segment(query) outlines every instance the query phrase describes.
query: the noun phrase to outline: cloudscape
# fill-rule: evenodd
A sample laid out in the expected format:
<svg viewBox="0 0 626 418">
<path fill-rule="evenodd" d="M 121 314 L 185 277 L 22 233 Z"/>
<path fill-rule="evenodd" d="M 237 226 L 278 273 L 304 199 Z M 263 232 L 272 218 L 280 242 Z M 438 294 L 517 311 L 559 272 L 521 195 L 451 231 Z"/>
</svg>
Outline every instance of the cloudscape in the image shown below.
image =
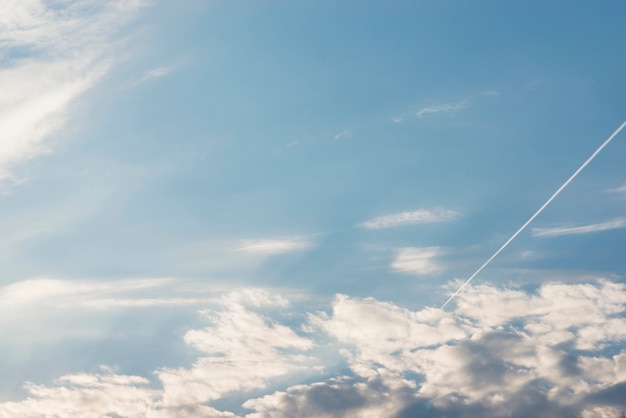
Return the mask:
<svg viewBox="0 0 626 418">
<path fill-rule="evenodd" d="M 626 418 L 626 149 L 623 42 L 625 5 L 614 2 L 558 2 L 332 1 L 115 0 L 0 0 L 0 417 L 215 417 L 496 418 L 501 417 Z"/>
</svg>

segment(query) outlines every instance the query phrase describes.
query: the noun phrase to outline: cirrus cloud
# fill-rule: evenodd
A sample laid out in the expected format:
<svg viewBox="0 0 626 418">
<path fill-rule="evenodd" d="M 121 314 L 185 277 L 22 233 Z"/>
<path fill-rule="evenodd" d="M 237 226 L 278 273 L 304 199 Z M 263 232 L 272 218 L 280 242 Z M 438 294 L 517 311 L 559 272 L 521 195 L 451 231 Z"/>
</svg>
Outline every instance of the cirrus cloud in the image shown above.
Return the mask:
<svg viewBox="0 0 626 418">
<path fill-rule="evenodd" d="M 452 220 L 459 216 L 458 212 L 446 209 L 435 209 L 433 210 L 421 209 L 414 211 L 406 211 L 394 214 L 377 217 L 359 224 L 359 226 L 369 229 L 378 229 L 402 226 L 406 225 L 442 222 Z"/>
</svg>

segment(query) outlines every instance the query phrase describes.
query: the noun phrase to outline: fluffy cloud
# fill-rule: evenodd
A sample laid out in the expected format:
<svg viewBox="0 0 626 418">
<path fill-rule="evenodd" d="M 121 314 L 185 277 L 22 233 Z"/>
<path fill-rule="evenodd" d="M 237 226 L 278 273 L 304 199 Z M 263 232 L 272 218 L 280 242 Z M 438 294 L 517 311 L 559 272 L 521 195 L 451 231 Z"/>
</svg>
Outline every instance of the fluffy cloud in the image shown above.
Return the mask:
<svg viewBox="0 0 626 418">
<path fill-rule="evenodd" d="M 257 290 L 242 294 L 236 293 L 225 297 L 222 311 L 217 313 L 206 311 L 202 313 L 212 324 L 204 329 L 189 331 L 184 337 L 185 342 L 204 354 L 194 364 L 190 369 L 164 369 L 157 372 L 158 377 L 162 381 L 164 389 L 163 399 L 166 406 L 194 405 L 218 399 L 230 392 L 265 387 L 269 379 L 288 374 L 296 369 L 311 365 L 314 360 L 301 354 L 314 346 L 312 341 L 297 334 L 289 327 L 270 321 L 258 313 L 249 310 L 247 306 L 259 307 L 268 306 L 285 306 L 286 301 L 265 291 Z"/>
<path fill-rule="evenodd" d="M 328 311 L 311 313 L 303 324 L 307 336 L 277 320 L 294 309 L 285 298 L 266 290 L 246 289 L 223 296 L 220 309 L 201 312 L 210 325 L 186 333 L 183 340 L 201 354 L 189 368 L 165 368 L 155 371 L 162 389 L 155 389 L 144 377 L 111 374 L 77 374 L 63 377 L 53 386 L 26 384 L 30 397 L 20 402 L 0 403 L 0 416 L 101 416 L 106 413 L 127 416 L 169 417 L 180 416 L 236 416 L 230 412 L 218 410 L 211 402 L 232 396 L 243 399 L 240 415 L 252 418 L 271 417 L 415 417 L 548 417 L 621 418 L 626 408 L 626 363 L 624 314 L 626 310 L 626 285 L 605 281 L 583 284 L 548 283 L 531 292 L 485 285 L 471 286 L 455 300 L 455 309 L 449 312 L 434 308 L 412 311 L 387 302 L 338 294 Z M 324 364 L 318 346 L 336 350 L 348 366 L 325 371 L 327 377 L 320 380 L 317 365 Z M 276 387 L 277 379 L 292 375 L 310 383 Z"/>
<path fill-rule="evenodd" d="M 104 374 L 79 374 L 63 376 L 57 382 L 57 386 L 49 387 L 29 383 L 24 386 L 30 395 L 26 400 L 19 402 L 8 402 L 0 403 L 0 417 L 16 417 L 33 418 L 42 417 L 95 418 L 105 416 L 145 417 L 148 412 L 154 407 L 158 398 L 158 391 L 147 388 L 148 380 L 137 376 L 117 375 L 106 369 Z"/>
<path fill-rule="evenodd" d="M 379 229 L 406 225 L 426 223 L 433 223 L 451 220 L 457 217 L 458 213 L 452 210 L 440 209 L 431 210 L 421 209 L 423 210 L 407 211 L 399 213 L 377 217 L 362 223 L 359 226 L 369 229 Z"/>
<path fill-rule="evenodd" d="M 139 5 L 139 1 L 119 0 L 102 3 L 85 0 L 70 2 L 48 2 L 40 0 L 10 0 L 4 2 L 0 20 L 0 51 L 5 63 L 0 69 L 0 84 L 2 91 L 0 99 L 0 152 L 0 179 L 13 178 L 10 169 L 17 164 L 46 151 L 45 140 L 62 126 L 67 118 L 70 104 L 96 83 L 113 63 L 114 34 L 119 27 L 125 23 Z M 24 58 L 24 51 L 29 52 Z"/>
<path fill-rule="evenodd" d="M 443 270 L 443 267 L 436 259 L 443 254 L 443 250 L 438 247 L 407 247 L 399 250 L 396 255 L 391 265 L 392 269 L 398 272 L 419 275 L 425 275 L 437 273 Z"/>
</svg>

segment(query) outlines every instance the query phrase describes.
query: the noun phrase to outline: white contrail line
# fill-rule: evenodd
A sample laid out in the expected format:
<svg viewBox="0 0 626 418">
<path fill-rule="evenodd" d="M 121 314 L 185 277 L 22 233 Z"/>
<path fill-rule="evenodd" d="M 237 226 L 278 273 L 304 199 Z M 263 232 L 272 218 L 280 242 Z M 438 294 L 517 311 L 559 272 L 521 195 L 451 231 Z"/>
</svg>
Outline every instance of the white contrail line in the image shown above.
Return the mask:
<svg viewBox="0 0 626 418">
<path fill-rule="evenodd" d="M 626 121 L 624 121 L 609 137 L 563 184 L 514 234 L 474 273 L 462 284 L 459 288 L 441 307 L 442 310 L 495 258 L 499 254 L 539 215 L 582 170 L 599 154 L 626 125 Z"/>
</svg>

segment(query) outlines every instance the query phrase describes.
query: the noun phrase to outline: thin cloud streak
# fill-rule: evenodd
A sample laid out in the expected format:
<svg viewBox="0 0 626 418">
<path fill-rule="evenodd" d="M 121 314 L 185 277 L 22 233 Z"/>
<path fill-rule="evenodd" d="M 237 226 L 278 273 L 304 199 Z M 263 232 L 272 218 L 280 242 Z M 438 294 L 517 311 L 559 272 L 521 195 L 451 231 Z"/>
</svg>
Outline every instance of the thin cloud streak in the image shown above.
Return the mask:
<svg viewBox="0 0 626 418">
<path fill-rule="evenodd" d="M 369 229 L 378 229 L 394 227 L 406 225 L 428 223 L 434 223 L 446 221 L 454 219 L 459 216 L 458 212 L 445 209 L 440 209 L 432 210 L 422 209 L 420 210 L 403 212 L 374 218 L 363 223 L 359 224 L 359 226 Z"/>
<path fill-rule="evenodd" d="M 235 250 L 253 254 L 264 254 L 268 255 L 273 254 L 285 253 L 304 250 L 309 248 L 313 245 L 310 241 L 297 237 L 291 237 L 293 238 L 275 239 L 263 239 L 243 240 Z"/>
<path fill-rule="evenodd" d="M 467 108 L 472 105 L 476 98 L 494 96 L 500 95 L 497 91 L 487 91 L 477 95 L 479 96 L 473 95 L 468 97 L 460 100 L 454 103 L 450 103 L 437 105 L 432 105 L 421 108 L 416 114 L 417 117 L 420 118 L 427 114 L 433 114 L 451 112 L 463 110 Z"/>
<path fill-rule="evenodd" d="M 434 105 L 428 106 L 421 109 L 415 114 L 419 118 L 423 117 L 426 114 L 448 112 L 461 110 L 466 108 L 468 104 L 468 99 L 464 99 L 460 101 L 452 104 Z"/>
<path fill-rule="evenodd" d="M 618 218 L 610 221 L 599 223 L 579 226 L 571 227 L 540 228 L 532 228 L 533 237 L 550 237 L 566 235 L 581 234 L 585 234 L 611 230 L 617 229 L 626 228 L 626 218 Z"/>
</svg>

